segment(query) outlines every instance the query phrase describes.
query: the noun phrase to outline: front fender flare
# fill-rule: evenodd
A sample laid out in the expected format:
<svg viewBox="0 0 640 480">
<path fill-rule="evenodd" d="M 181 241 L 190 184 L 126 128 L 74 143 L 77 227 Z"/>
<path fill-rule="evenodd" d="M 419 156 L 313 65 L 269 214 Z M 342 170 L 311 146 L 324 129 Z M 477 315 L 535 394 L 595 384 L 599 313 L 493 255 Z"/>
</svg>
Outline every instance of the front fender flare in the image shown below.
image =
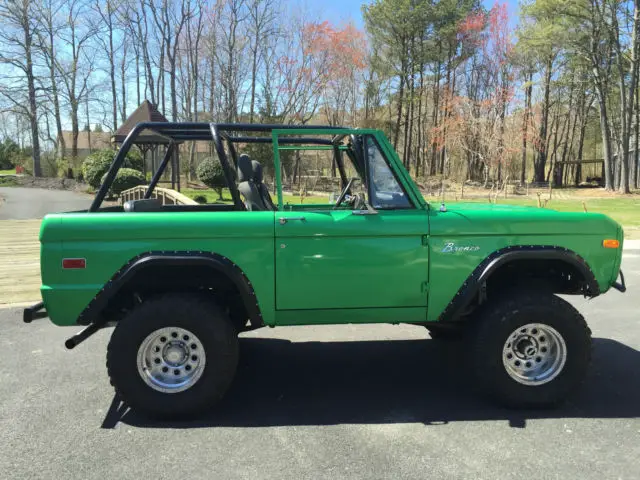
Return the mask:
<svg viewBox="0 0 640 480">
<path fill-rule="evenodd" d="M 495 251 L 484 259 L 474 270 L 439 317 L 438 322 L 449 322 L 459 320 L 466 309 L 474 299 L 488 278 L 502 266 L 514 260 L 560 260 L 566 262 L 577 269 L 586 280 L 585 296 L 594 297 L 600 294 L 600 289 L 594 274 L 585 260 L 579 255 L 571 250 L 556 246 L 512 246 Z"/>
</svg>

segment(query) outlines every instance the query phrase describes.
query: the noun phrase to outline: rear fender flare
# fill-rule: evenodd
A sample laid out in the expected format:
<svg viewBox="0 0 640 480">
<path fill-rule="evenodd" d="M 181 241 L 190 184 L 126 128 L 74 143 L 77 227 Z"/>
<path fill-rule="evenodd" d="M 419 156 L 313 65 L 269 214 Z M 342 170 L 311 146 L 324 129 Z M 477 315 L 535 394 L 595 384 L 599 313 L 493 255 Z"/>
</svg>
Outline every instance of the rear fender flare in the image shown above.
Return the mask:
<svg viewBox="0 0 640 480">
<path fill-rule="evenodd" d="M 84 325 L 103 321 L 101 314 L 111 299 L 115 297 L 122 287 L 137 273 L 151 266 L 162 266 L 168 268 L 190 266 L 204 266 L 224 275 L 231 280 L 240 293 L 251 323 L 255 327 L 264 325 L 258 302 L 253 286 L 241 268 L 226 257 L 217 254 L 205 252 L 173 251 L 151 251 L 136 256 L 118 270 L 96 295 L 79 316 L 78 323 Z"/>
</svg>

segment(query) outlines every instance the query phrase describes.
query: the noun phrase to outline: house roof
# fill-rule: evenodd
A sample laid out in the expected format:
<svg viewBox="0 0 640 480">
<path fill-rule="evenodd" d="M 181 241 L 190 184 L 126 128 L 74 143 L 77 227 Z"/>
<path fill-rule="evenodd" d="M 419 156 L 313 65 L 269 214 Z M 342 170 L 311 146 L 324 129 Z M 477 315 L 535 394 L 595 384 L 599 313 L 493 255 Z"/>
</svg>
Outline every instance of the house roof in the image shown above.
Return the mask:
<svg viewBox="0 0 640 480">
<path fill-rule="evenodd" d="M 96 150 L 100 149 L 111 148 L 111 136 L 110 132 L 96 132 L 78 131 L 77 148 L 80 150 Z M 73 139 L 73 131 L 63 131 L 62 134 L 67 149 L 70 149 Z"/>
<path fill-rule="evenodd" d="M 117 130 L 112 138 L 115 143 L 123 143 L 127 136 L 138 123 L 147 122 L 168 122 L 165 116 L 157 110 L 153 104 L 147 100 L 144 100 L 141 105 L 137 108 Z M 164 144 L 169 143 L 169 139 L 151 130 L 144 130 L 138 135 L 135 144 Z"/>
</svg>

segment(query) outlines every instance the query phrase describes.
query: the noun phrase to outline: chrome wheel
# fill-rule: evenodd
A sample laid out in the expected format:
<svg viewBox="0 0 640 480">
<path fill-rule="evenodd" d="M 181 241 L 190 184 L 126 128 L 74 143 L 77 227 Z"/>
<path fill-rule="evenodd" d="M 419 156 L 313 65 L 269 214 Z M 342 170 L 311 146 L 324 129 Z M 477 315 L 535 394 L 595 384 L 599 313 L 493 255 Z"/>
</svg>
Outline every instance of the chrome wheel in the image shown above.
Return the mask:
<svg viewBox="0 0 640 480">
<path fill-rule="evenodd" d="M 204 371 L 206 360 L 205 352 L 201 342 L 193 333 L 185 329 L 177 327 L 160 328 L 147 336 L 138 349 L 137 360 L 138 372 L 147 385 L 156 390 L 166 393 L 177 393 L 188 389 L 196 383 Z"/>
<path fill-rule="evenodd" d="M 503 347 L 503 365 L 511 378 L 522 384 L 536 386 L 549 382 L 558 376 L 566 363 L 567 348 L 564 340 L 557 330 L 545 324 L 532 323 L 520 327 L 509 335 Z"/>
</svg>

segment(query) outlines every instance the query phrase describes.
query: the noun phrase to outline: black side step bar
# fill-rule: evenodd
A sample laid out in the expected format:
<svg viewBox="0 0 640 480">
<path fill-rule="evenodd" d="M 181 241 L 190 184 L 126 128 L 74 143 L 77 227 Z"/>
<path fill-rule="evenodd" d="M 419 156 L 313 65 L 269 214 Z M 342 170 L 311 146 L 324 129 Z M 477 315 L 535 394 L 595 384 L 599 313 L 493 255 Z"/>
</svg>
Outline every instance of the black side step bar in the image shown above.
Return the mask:
<svg viewBox="0 0 640 480">
<path fill-rule="evenodd" d="M 81 343 L 101 329 L 105 326 L 104 322 L 99 323 L 93 323 L 89 325 L 85 328 L 76 334 L 65 341 L 65 347 L 70 350 L 74 348 Z"/>
<path fill-rule="evenodd" d="M 23 312 L 23 323 L 30 323 L 34 320 L 42 318 L 47 318 L 48 314 L 44 308 L 44 302 L 40 302 L 24 309 Z"/>
</svg>

